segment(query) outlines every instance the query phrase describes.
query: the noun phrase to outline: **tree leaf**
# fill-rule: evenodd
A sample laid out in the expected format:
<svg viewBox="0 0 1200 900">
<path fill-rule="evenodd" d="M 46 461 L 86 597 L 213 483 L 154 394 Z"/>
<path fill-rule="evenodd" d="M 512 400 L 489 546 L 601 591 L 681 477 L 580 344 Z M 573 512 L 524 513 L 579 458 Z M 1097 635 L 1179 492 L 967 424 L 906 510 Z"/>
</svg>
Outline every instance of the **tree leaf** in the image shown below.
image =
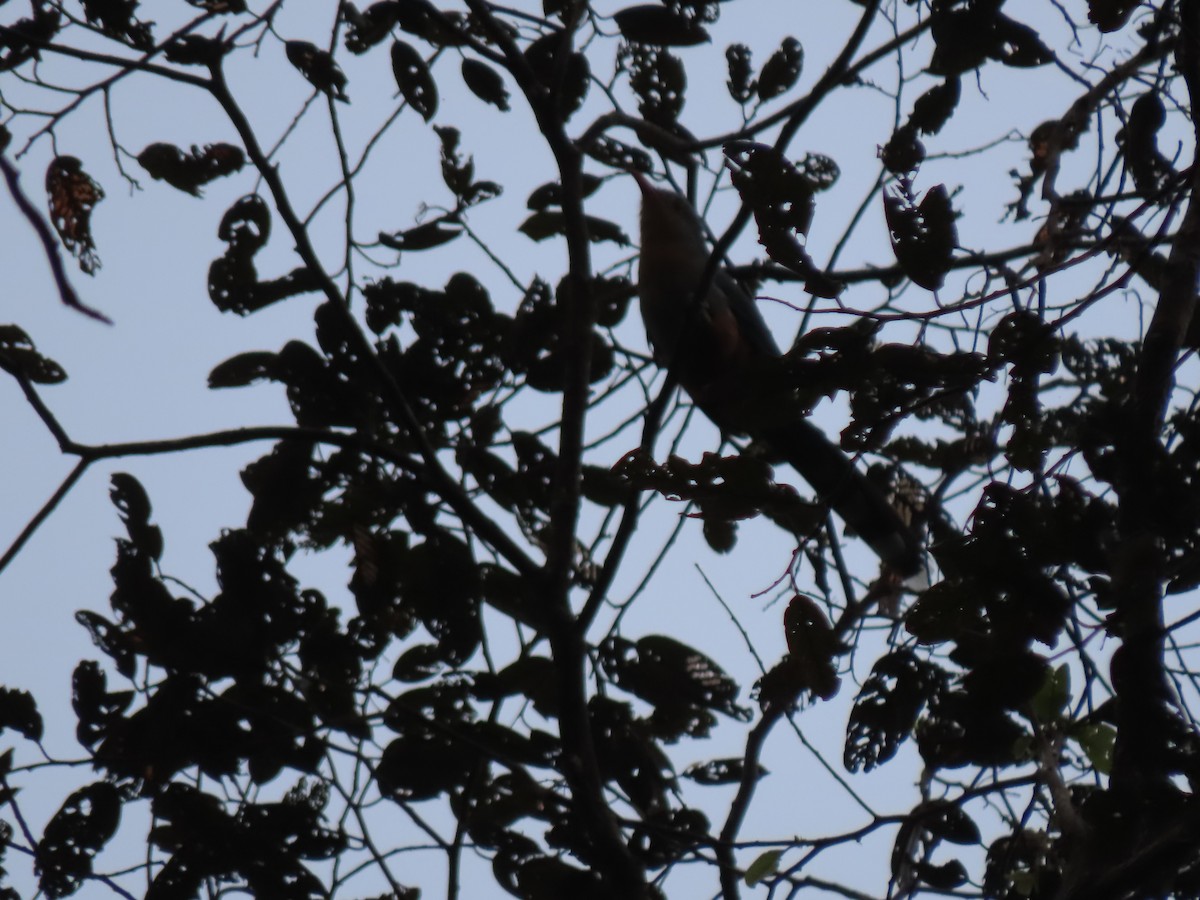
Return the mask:
<svg viewBox="0 0 1200 900">
<path fill-rule="evenodd" d="M 468 88 L 479 98 L 503 111 L 509 111 L 509 94 L 505 87 L 504 79 L 496 70 L 481 61 L 466 56 L 462 63 L 462 76 Z"/>
<path fill-rule="evenodd" d="M 662 46 L 688 46 L 704 43 L 710 40 L 708 33 L 698 22 L 662 6 L 642 5 L 623 9 L 612 15 L 623 37 L 630 42 Z"/>
<path fill-rule="evenodd" d="M 804 55 L 803 49 L 798 40 L 789 36 L 784 39 L 779 49 L 774 52 L 764 65 L 757 82 L 757 93 L 761 101 L 766 102 L 786 92 L 796 84 L 802 71 Z"/>
<path fill-rule="evenodd" d="M 427 122 L 431 120 L 438 107 L 438 91 L 430 69 L 420 53 L 412 46 L 402 41 L 396 40 L 392 45 L 390 53 L 393 73 L 398 87 L 407 103 Z"/>
<path fill-rule="evenodd" d="M 764 880 L 777 873 L 779 861 L 782 856 L 782 850 L 769 850 L 758 856 L 747 868 L 743 877 L 744 884 L 753 888 Z"/>
</svg>

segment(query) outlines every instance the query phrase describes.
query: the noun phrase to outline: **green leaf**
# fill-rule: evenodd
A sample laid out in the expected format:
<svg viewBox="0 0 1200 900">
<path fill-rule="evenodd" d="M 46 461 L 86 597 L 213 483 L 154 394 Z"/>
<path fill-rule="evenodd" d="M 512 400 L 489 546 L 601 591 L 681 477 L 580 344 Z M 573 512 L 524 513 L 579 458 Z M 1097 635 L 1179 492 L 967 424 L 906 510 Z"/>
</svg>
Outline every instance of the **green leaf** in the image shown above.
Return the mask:
<svg viewBox="0 0 1200 900">
<path fill-rule="evenodd" d="M 1041 687 L 1031 701 L 1032 711 L 1036 718 L 1044 722 L 1052 721 L 1058 717 L 1069 701 L 1070 697 L 1070 677 L 1068 667 L 1064 664 L 1048 673 Z"/>
<path fill-rule="evenodd" d="M 766 878 L 778 872 L 778 862 L 782 855 L 782 850 L 771 850 L 765 852 L 755 859 L 747 869 L 743 879 L 746 885 L 752 887 L 758 884 Z"/>
<path fill-rule="evenodd" d="M 33 383 L 46 384 L 60 383 L 66 380 L 66 373 L 59 364 L 39 353 L 26 332 L 15 324 L 0 325 L 0 369 L 23 376 Z"/>
<path fill-rule="evenodd" d="M 1073 736 L 1098 773 L 1105 775 L 1111 774 L 1116 731 L 1110 725 L 1103 723 L 1095 723 L 1081 726 L 1074 731 Z"/>
</svg>

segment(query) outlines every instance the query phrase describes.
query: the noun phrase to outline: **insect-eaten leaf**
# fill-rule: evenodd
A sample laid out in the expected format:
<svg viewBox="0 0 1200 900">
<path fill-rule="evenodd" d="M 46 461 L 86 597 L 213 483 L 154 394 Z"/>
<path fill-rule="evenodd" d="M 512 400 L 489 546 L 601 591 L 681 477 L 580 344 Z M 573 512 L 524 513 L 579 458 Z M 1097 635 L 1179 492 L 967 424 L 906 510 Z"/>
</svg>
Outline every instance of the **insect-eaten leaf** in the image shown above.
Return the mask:
<svg viewBox="0 0 1200 900">
<path fill-rule="evenodd" d="M 101 265 L 90 226 L 90 216 L 93 209 L 105 196 L 101 186 L 83 170 L 81 160 L 72 156 L 59 156 L 53 160 L 47 170 L 46 183 L 51 220 L 65 246 L 79 261 L 81 270 L 90 275 L 99 269 Z"/>
<path fill-rule="evenodd" d="M 638 108 L 643 118 L 663 128 L 669 128 L 675 124 L 684 106 L 687 79 L 683 61 L 665 49 L 642 46 L 635 46 L 629 52 L 630 86 L 639 99 Z"/>
<path fill-rule="evenodd" d="M 830 699 L 837 693 L 840 683 L 835 660 L 842 648 L 825 614 L 813 600 L 797 592 L 790 601 L 784 615 L 785 636 L 792 662 L 800 676 L 803 687 L 821 699 Z"/>
<path fill-rule="evenodd" d="M 509 94 L 505 87 L 503 77 L 494 69 L 481 61 L 471 58 L 464 58 L 462 65 L 462 74 L 465 84 L 479 98 L 503 111 L 510 110 Z"/>
<path fill-rule="evenodd" d="M 1132 11 L 1139 5 L 1138 0 L 1088 0 L 1088 19 L 1096 25 L 1101 32 L 1109 33 L 1119 30 L 1127 22 Z"/>
<path fill-rule="evenodd" d="M 450 220 L 442 219 L 429 222 L 404 231 L 391 234 L 379 233 L 380 244 L 395 250 L 415 251 L 431 249 L 450 242 L 462 234 L 462 228 Z"/>
<path fill-rule="evenodd" d="M 732 98 L 741 105 L 747 104 L 757 92 L 757 83 L 753 76 L 752 57 L 750 48 L 743 44 L 732 44 L 727 48 L 725 53 L 728 71 L 727 88 Z"/>
<path fill-rule="evenodd" d="M 569 46 L 563 41 L 563 30 L 553 30 L 534 40 L 525 50 L 524 56 L 532 72 L 546 88 L 553 92 L 556 110 L 566 119 L 579 109 L 587 95 L 591 85 L 590 66 L 586 55 L 576 51 L 569 52 L 564 61 L 560 59 Z"/>
<path fill-rule="evenodd" d="M 952 266 L 954 249 L 957 245 L 957 233 L 949 194 L 944 185 L 939 184 L 929 190 L 919 204 L 915 203 L 910 183 L 905 180 L 884 195 L 884 210 L 895 255 L 906 275 L 916 284 L 930 291 L 938 290 L 942 286 L 946 274 Z"/>
<path fill-rule="evenodd" d="M 587 155 L 600 162 L 611 167 L 647 173 L 653 170 L 653 161 L 649 154 L 640 148 L 634 147 L 603 135 L 592 142 L 585 150 Z"/>
<path fill-rule="evenodd" d="M 0 687 L 0 733 L 7 729 L 14 730 L 31 740 L 40 741 L 43 734 L 43 719 L 38 711 L 33 695 L 24 690 Z"/>
<path fill-rule="evenodd" d="M 345 46 L 349 52 L 359 55 L 385 40 L 399 19 L 401 3 L 394 0 L 381 0 L 372 4 L 360 12 L 352 2 L 342 2 L 342 17 L 348 25 L 345 36 Z"/>
<path fill-rule="evenodd" d="M 725 145 L 724 151 L 732 169 L 732 180 L 740 195 L 752 207 L 759 233 L 759 241 L 773 260 L 806 278 L 806 290 L 820 297 L 837 298 L 843 286 L 816 267 L 806 251 L 806 238 L 815 209 L 813 194 L 831 187 L 840 173 L 833 159 L 812 153 L 797 165 L 789 161 L 774 147 L 749 141 L 734 141 Z"/>
<path fill-rule="evenodd" d="M 334 59 L 331 53 L 308 41 L 290 40 L 285 43 L 285 52 L 290 63 L 300 71 L 309 82 L 320 91 L 337 100 L 349 103 L 349 99 L 345 92 L 347 78 Z"/>
<path fill-rule="evenodd" d="M 238 147 L 225 143 L 208 144 L 202 149 L 193 144 L 190 154 L 170 143 L 153 143 L 145 148 L 137 157 L 139 164 L 156 180 L 164 180 L 173 187 L 197 197 L 202 196 L 201 186 L 220 177 L 226 176 L 240 170 L 245 162 L 244 152 Z"/>
<path fill-rule="evenodd" d="M 0 369 L 15 375 L 23 376 L 31 382 L 39 384 L 56 384 L 66 380 L 66 373 L 59 364 L 38 352 L 28 334 L 21 328 L 14 324 L 0 325 Z"/>
<path fill-rule="evenodd" d="M 623 37 L 630 42 L 666 46 L 688 46 L 708 42 L 710 38 L 707 32 L 697 21 L 665 7 L 652 5 L 641 5 L 627 8 L 615 13 L 613 17 Z"/>
<path fill-rule="evenodd" d="M 418 50 L 405 42 L 397 41 L 392 44 L 390 53 L 393 72 L 398 87 L 406 102 L 428 123 L 437 110 L 439 97 L 435 81 L 426 62 Z"/>
<path fill-rule="evenodd" d="M 757 93 L 761 101 L 767 101 L 784 93 L 796 84 L 802 70 L 804 54 L 799 40 L 789 36 L 783 40 L 781 47 L 768 58 L 758 79 L 757 86 Z"/>
</svg>

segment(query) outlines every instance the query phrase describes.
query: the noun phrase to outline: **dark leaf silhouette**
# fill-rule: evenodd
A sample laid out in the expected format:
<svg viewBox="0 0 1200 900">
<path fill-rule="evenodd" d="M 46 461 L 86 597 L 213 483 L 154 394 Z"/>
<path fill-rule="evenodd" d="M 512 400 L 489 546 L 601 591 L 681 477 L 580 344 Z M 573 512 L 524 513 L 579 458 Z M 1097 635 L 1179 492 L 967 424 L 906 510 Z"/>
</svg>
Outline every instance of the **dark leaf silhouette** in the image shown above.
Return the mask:
<svg viewBox="0 0 1200 900">
<path fill-rule="evenodd" d="M 348 25 L 344 39 L 346 48 L 349 52 L 361 55 L 386 39 L 399 20 L 402 4 L 396 0 L 378 0 L 361 11 L 352 3 L 347 2 L 342 4 L 342 15 Z"/>
<path fill-rule="evenodd" d="M 31 740 L 41 741 L 44 723 L 32 695 L 26 691 L 12 688 L 0 687 L 0 733 L 5 729 L 14 730 Z"/>
<path fill-rule="evenodd" d="M 213 66 L 218 64 L 230 48 L 220 38 L 211 38 L 201 35 L 190 34 L 177 36 L 166 45 L 164 53 L 168 60 L 182 65 L 194 65 Z"/>
<path fill-rule="evenodd" d="M 380 233 L 379 238 L 381 244 L 398 251 L 404 250 L 411 251 L 426 250 L 441 246 L 462 235 L 462 229 L 450 221 L 438 220 L 414 227 L 405 231 L 392 234 Z"/>
<path fill-rule="evenodd" d="M 464 58 L 462 65 L 462 76 L 468 88 L 479 98 L 503 111 L 509 111 L 509 94 L 505 87 L 503 78 L 495 69 L 476 59 Z"/>
<path fill-rule="evenodd" d="M 612 15 L 622 35 L 631 42 L 662 46 L 688 46 L 707 42 L 710 38 L 706 30 L 697 22 L 670 9 L 659 6 L 644 5 L 625 8 Z"/>
<path fill-rule="evenodd" d="M 895 189 L 884 196 L 884 210 L 891 236 L 893 249 L 901 266 L 914 283 L 929 290 L 939 290 L 952 263 L 954 249 L 957 244 L 955 217 L 948 193 L 942 184 L 929 189 L 920 202 L 916 202 L 910 185 L 904 180 Z"/>
<path fill-rule="evenodd" d="M 840 684 L 834 659 L 842 650 L 824 613 L 810 598 L 796 593 L 789 602 L 784 615 L 784 632 L 788 647 L 790 664 L 801 688 L 824 700 L 832 698 L 838 691 Z"/>
<path fill-rule="evenodd" d="M 914 104 L 909 124 L 922 134 L 931 135 L 940 132 L 953 113 L 959 101 L 961 92 L 961 80 L 955 75 L 947 77 L 942 83 L 931 88 L 921 95 Z"/>
<path fill-rule="evenodd" d="M 848 724 L 844 757 L 845 767 L 851 771 L 870 771 L 893 757 L 901 744 L 912 732 L 919 715 L 947 685 L 947 676 L 934 664 L 920 659 L 908 651 L 896 651 L 881 658 L 875 665 L 855 701 Z"/>
<path fill-rule="evenodd" d="M 92 275 L 101 265 L 91 230 L 91 213 L 96 204 L 104 198 L 104 193 L 99 184 L 84 171 L 80 160 L 72 156 L 58 156 L 49 166 L 46 177 L 46 188 L 48 196 L 51 220 L 65 246 L 79 261 L 81 270 Z"/>
<path fill-rule="evenodd" d="M 1158 149 L 1158 133 L 1166 122 L 1165 108 L 1157 92 L 1151 91 L 1139 97 L 1134 103 L 1125 126 L 1117 135 L 1118 142 L 1123 148 L 1125 160 L 1140 195 L 1146 198 L 1150 198 L 1162 191 L 1175 174 L 1171 163 Z"/>
<path fill-rule="evenodd" d="M 1088 0 L 1088 18 L 1093 23 L 1103 32 L 1113 32 L 1122 28 L 1133 11 L 1139 5 L 1133 0 Z"/>
<path fill-rule="evenodd" d="M 198 197 L 202 195 L 199 187 L 215 179 L 241 170 L 245 160 L 243 152 L 238 147 L 223 143 L 206 145 L 203 149 L 193 145 L 190 155 L 171 143 L 155 143 L 146 147 L 138 156 L 138 162 L 157 180 L 163 180 L 180 190 Z"/>
<path fill-rule="evenodd" d="M 750 48 L 742 44 L 732 44 L 726 50 L 726 57 L 729 77 L 727 83 L 727 87 L 732 98 L 740 104 L 744 105 L 750 101 L 757 92 L 757 82 L 754 78 Z"/>
<path fill-rule="evenodd" d="M 72 895 L 92 873 L 92 859 L 114 834 L 120 821 L 121 799 L 116 788 L 107 782 L 96 782 L 73 793 L 49 822 L 37 846 L 35 855 L 40 875 L 39 885 L 48 897 L 58 898 Z"/>
<path fill-rule="evenodd" d="M 436 85 L 428 66 L 419 52 L 412 46 L 402 41 L 395 41 L 391 48 L 391 59 L 394 76 L 401 93 L 412 108 L 428 122 L 436 112 L 438 104 L 438 94 Z"/>
<path fill-rule="evenodd" d="M 630 85 L 639 99 L 639 110 L 644 119 L 664 127 L 669 127 L 675 123 L 683 108 L 685 98 L 686 76 L 682 60 L 663 49 L 635 48 L 630 55 Z"/>
<path fill-rule="evenodd" d="M 804 53 L 799 41 L 790 36 L 785 38 L 780 47 L 768 58 L 757 80 L 757 93 L 760 100 L 765 102 L 786 92 L 795 85 L 802 71 Z"/>
<path fill-rule="evenodd" d="M 519 227 L 519 231 L 535 241 L 543 241 L 552 237 L 565 235 L 567 230 L 567 220 L 564 213 L 554 210 L 541 210 L 528 217 Z M 590 240 L 594 242 L 610 241 L 622 246 L 629 246 L 631 241 L 618 224 L 593 216 L 584 216 Z"/>
<path fill-rule="evenodd" d="M 537 78 L 551 93 L 555 108 L 567 119 L 581 107 L 591 85 L 590 64 L 586 55 L 571 50 L 562 31 L 551 31 L 529 44 L 524 53 L 526 61 Z"/>
<path fill-rule="evenodd" d="M 307 41 L 291 40 L 285 44 L 287 58 L 315 88 L 333 98 L 348 103 L 349 99 L 345 92 L 347 78 L 333 58 L 332 54 Z"/>
<path fill-rule="evenodd" d="M 34 5 L 32 16 L 18 20 L 14 25 L 0 28 L 0 48 L 4 49 L 0 57 L 0 72 L 16 69 L 28 60 L 40 58 L 39 46 L 52 40 L 62 26 L 62 13 L 59 9 L 40 4 Z"/>
</svg>

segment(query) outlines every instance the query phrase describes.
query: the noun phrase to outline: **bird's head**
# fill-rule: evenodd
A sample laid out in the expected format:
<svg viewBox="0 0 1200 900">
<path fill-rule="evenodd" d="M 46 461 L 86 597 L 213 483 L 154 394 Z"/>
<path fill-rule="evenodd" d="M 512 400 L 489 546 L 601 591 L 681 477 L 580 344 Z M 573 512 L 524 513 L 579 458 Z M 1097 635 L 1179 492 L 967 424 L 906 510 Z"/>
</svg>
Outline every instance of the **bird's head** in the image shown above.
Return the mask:
<svg viewBox="0 0 1200 900">
<path fill-rule="evenodd" d="M 632 175 L 637 182 L 642 195 L 641 218 L 640 223 L 643 254 L 650 245 L 652 252 L 655 245 L 677 247 L 681 245 L 698 248 L 706 252 L 705 233 L 701 220 L 687 199 L 673 190 L 653 186 L 641 172 L 631 171 Z"/>
</svg>

